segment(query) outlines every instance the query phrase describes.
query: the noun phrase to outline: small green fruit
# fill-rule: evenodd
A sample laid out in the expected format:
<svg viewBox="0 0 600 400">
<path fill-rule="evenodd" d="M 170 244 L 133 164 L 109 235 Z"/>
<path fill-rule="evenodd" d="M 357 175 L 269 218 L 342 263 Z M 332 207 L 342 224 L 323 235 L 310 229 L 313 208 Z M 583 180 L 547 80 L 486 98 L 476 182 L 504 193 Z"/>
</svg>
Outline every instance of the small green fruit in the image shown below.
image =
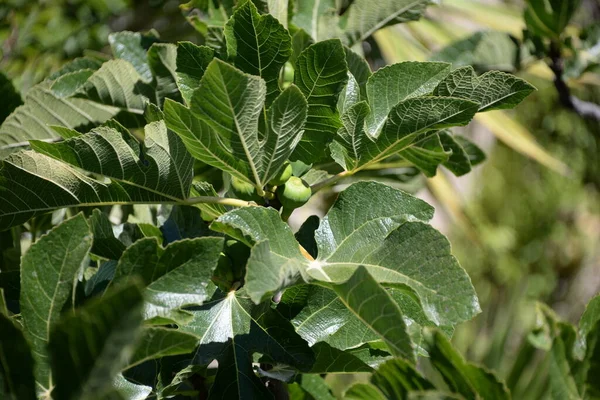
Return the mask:
<svg viewBox="0 0 600 400">
<path fill-rule="evenodd" d="M 282 185 L 288 181 L 292 175 L 292 167 L 290 163 L 288 162 L 287 161 L 283 169 L 272 179 L 267 183 L 272 186 L 278 186 Z"/>
<path fill-rule="evenodd" d="M 238 198 L 242 200 L 249 201 L 253 201 L 258 203 L 262 203 L 262 199 L 258 194 L 256 190 L 255 186 L 245 181 L 243 181 L 233 176 L 231 180 L 231 185 L 234 195 Z"/>
<path fill-rule="evenodd" d="M 278 187 L 276 192 L 279 200 L 284 208 L 290 212 L 294 209 L 304 205 L 310 198 L 312 193 L 309 185 L 303 180 L 297 177 L 292 177 L 283 185 Z"/>
</svg>

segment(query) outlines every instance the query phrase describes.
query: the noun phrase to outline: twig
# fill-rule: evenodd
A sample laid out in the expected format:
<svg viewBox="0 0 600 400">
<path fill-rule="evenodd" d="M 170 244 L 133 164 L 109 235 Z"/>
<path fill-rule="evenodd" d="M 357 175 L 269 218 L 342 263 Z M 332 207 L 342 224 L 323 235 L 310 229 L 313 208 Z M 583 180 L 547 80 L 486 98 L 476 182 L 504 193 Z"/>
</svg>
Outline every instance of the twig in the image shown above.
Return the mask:
<svg viewBox="0 0 600 400">
<path fill-rule="evenodd" d="M 600 105 L 582 100 L 572 95 L 570 89 L 566 83 L 563 76 L 564 70 L 564 63 L 559 45 L 554 42 L 552 42 L 550 46 L 549 55 L 551 62 L 549 65 L 555 76 L 554 85 L 558 93 L 560 103 L 565 107 L 575 112 L 582 117 L 600 121 Z"/>
<path fill-rule="evenodd" d="M 329 178 L 315 184 L 311 186 L 311 190 L 313 194 L 322 189 L 333 184 L 342 179 L 353 174 L 348 171 L 343 171 Z"/>
<path fill-rule="evenodd" d="M 179 203 L 185 205 L 190 205 L 199 203 L 216 204 L 231 206 L 236 207 L 244 207 L 253 205 L 257 205 L 255 203 L 233 198 L 226 198 L 207 196 L 199 196 L 197 197 L 192 197 L 185 200 Z"/>
</svg>

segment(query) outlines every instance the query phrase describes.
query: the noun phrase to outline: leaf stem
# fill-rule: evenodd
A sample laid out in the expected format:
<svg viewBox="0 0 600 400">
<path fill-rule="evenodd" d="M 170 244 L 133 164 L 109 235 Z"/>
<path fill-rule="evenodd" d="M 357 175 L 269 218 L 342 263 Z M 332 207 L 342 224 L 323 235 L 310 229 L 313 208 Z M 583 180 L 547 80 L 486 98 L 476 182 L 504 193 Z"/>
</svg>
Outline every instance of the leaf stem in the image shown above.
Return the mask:
<svg viewBox="0 0 600 400">
<path fill-rule="evenodd" d="M 244 207 L 254 205 L 256 203 L 243 200 L 232 198 L 225 198 L 209 196 L 199 196 L 195 197 L 189 198 L 181 202 L 181 204 L 190 205 L 199 203 L 218 204 L 229 206 L 238 207 Z"/>
<path fill-rule="evenodd" d="M 367 164 L 362 170 L 377 170 L 393 168 L 403 168 L 412 166 L 413 164 L 407 161 L 402 160 L 404 161 L 388 162 L 379 162 L 371 164 Z"/>
<path fill-rule="evenodd" d="M 315 184 L 311 186 L 311 190 L 313 194 L 322 189 L 335 183 L 344 178 L 348 176 L 351 176 L 353 173 L 349 171 L 343 171 L 329 178 Z"/>
</svg>

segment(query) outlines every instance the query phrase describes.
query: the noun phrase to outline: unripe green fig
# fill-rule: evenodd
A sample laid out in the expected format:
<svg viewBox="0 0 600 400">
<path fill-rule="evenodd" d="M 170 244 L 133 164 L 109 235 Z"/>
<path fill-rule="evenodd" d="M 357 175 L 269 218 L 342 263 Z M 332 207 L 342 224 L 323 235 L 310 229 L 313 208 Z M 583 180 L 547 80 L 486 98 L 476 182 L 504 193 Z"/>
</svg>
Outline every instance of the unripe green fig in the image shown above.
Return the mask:
<svg viewBox="0 0 600 400">
<path fill-rule="evenodd" d="M 262 199 L 258 194 L 256 190 L 255 186 L 245 181 L 241 180 L 236 177 L 232 177 L 231 181 L 231 185 L 234 195 L 238 198 L 242 200 L 249 201 L 253 201 L 258 203 L 262 203 Z"/>
<path fill-rule="evenodd" d="M 282 185 L 288 181 L 292 175 L 292 167 L 290 163 L 286 162 L 283 169 L 272 179 L 267 183 L 272 186 L 278 186 Z"/>
<path fill-rule="evenodd" d="M 294 209 L 304 205 L 310 198 L 312 193 L 309 185 L 303 180 L 297 177 L 292 177 L 283 185 L 278 187 L 276 192 L 279 200 L 283 207 L 290 212 Z"/>
</svg>

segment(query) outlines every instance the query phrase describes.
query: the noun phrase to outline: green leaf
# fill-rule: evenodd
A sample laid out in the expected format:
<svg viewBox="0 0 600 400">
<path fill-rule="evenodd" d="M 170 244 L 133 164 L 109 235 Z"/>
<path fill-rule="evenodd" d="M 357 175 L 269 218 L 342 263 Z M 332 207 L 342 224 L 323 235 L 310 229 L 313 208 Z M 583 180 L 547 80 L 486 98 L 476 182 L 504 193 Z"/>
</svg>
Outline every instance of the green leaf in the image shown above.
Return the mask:
<svg viewBox="0 0 600 400">
<path fill-rule="evenodd" d="M 489 71 L 478 77 L 471 66 L 455 69 L 444 79 L 439 84 L 435 89 L 433 94 L 437 96 L 444 96 L 460 98 L 470 100 L 479 103 L 479 112 L 502 109 L 508 109 L 513 108 L 536 89 L 525 81 L 510 74 L 497 71 Z"/>
<path fill-rule="evenodd" d="M 184 144 L 174 135 L 167 130 L 163 120 L 146 125 L 143 149 L 130 132 L 101 127 L 96 128 L 89 134 L 57 143 L 48 143 L 36 141 L 31 141 L 32 149 L 87 171 L 96 173 L 119 181 L 125 190 L 135 197 L 156 197 L 168 200 L 186 199 L 189 195 L 193 171 L 193 159 L 185 149 Z"/>
<path fill-rule="evenodd" d="M 288 25 L 288 18 L 289 12 L 288 8 L 290 5 L 290 0 L 267 0 L 268 8 L 269 13 L 275 17 L 281 23 L 283 27 L 287 29 Z"/>
<path fill-rule="evenodd" d="M 579 328 L 578 330 L 579 340 L 577 344 L 578 351 L 584 351 L 587 346 L 587 337 L 599 329 L 600 317 L 600 295 L 597 295 L 588 303 L 584 312 L 579 322 Z"/>
<path fill-rule="evenodd" d="M 71 96 L 77 93 L 77 92 L 87 81 L 94 72 L 92 69 L 83 69 L 62 75 L 53 82 L 50 89 L 57 97 L 62 98 Z"/>
<path fill-rule="evenodd" d="M 57 143 L 48 143 L 32 140 L 32 147 L 46 155 L 28 151 L 17 152 L 4 160 L 0 173 L 0 218 L 3 226 L 10 227 L 26 221 L 36 215 L 62 207 L 85 205 L 100 205 L 120 203 L 143 203 L 180 201 L 188 197 L 193 173 L 193 159 L 177 136 L 166 129 L 164 122 L 160 121 L 146 125 L 144 144 L 140 155 L 140 145 L 133 136 L 125 132 L 106 127 L 100 127 L 87 134 Z M 92 179 L 66 164 L 50 157 L 58 159 L 79 168 L 111 178 L 109 183 Z M 45 196 L 39 196 L 29 188 L 35 188 Z"/>
<path fill-rule="evenodd" d="M 440 140 L 444 150 L 451 153 L 447 159 L 442 164 L 457 176 L 461 176 L 471 171 L 472 167 L 470 156 L 462 145 L 460 140 L 463 139 L 462 143 L 469 143 L 473 149 L 481 150 L 475 145 L 463 138 L 460 139 L 450 134 L 449 131 L 440 131 L 437 135 Z"/>
<path fill-rule="evenodd" d="M 279 93 L 279 74 L 282 67 L 290 56 L 292 51 L 290 35 L 274 16 L 269 14 L 260 15 L 252 1 L 246 1 L 238 7 L 225 26 L 225 34 L 227 45 L 228 58 L 237 68 L 247 73 L 262 77 L 266 84 L 266 105 L 269 106 Z"/>
<path fill-rule="evenodd" d="M 49 125 L 59 125 L 74 128 L 82 127 L 92 124 L 101 123 L 115 116 L 121 110 L 117 108 L 101 104 L 83 98 L 58 98 L 50 89 L 48 83 L 44 82 L 30 89 L 24 99 L 24 104 L 13 111 L 4 121 L 0 127 L 0 159 L 4 158 L 14 150 L 28 144 L 26 140 L 33 139 L 42 140 L 56 138 L 58 135 Z"/>
<path fill-rule="evenodd" d="M 357 81 L 352 74 L 348 71 L 348 81 L 344 89 L 340 94 L 338 101 L 337 107 L 341 116 L 350 107 L 360 101 L 360 88 Z"/>
<path fill-rule="evenodd" d="M 177 48 L 174 44 L 164 43 L 158 43 L 152 45 L 149 50 L 147 56 L 150 67 L 153 74 L 156 96 L 156 100 L 151 103 L 162 105 L 166 97 L 177 101 L 181 101 L 182 97 L 176 81 L 176 70 Z"/>
<path fill-rule="evenodd" d="M 316 359 L 309 372 L 313 374 L 336 373 L 367 372 L 372 371 L 372 368 L 360 359 L 349 352 L 339 350 L 323 342 L 318 342 L 312 348 Z"/>
<path fill-rule="evenodd" d="M 371 112 L 369 106 L 364 100 L 348 108 L 341 117 L 342 125 L 338 130 L 334 141 L 330 144 L 331 156 L 345 171 L 351 171 L 357 168 L 365 146 L 371 140 L 365 132 L 365 121 Z"/>
<path fill-rule="evenodd" d="M 60 313 L 72 294 L 73 288 L 82 275 L 85 261 L 92 244 L 92 233 L 85 219 L 81 213 L 56 227 L 30 247 L 23 257 L 21 265 L 21 296 L 20 301 L 21 313 L 26 336 L 30 342 L 36 363 L 36 379 L 40 386 L 46 390 L 51 388 L 50 368 L 47 351 L 51 328 L 59 321 Z"/>
<path fill-rule="evenodd" d="M 145 107 L 149 100 L 154 94 L 152 88 L 144 83 L 142 78 L 132 64 L 124 60 L 117 59 L 107 61 L 96 71 L 90 77 L 82 87 L 83 96 L 97 103 L 112 106 L 124 111 L 136 114 L 143 114 Z"/>
<path fill-rule="evenodd" d="M 139 74 L 145 82 L 151 82 L 153 77 L 151 69 L 148 60 L 146 52 L 156 38 L 137 32 L 123 31 L 121 32 L 111 33 L 108 38 L 111 49 L 115 57 L 129 62 Z"/>
<path fill-rule="evenodd" d="M 503 399 L 510 399 L 510 394 L 504 383 L 498 379 L 495 375 L 483 368 L 467 362 L 463 358 L 452 346 L 448 339 L 439 331 L 435 329 L 425 330 L 425 341 L 432 365 L 439 371 L 447 384 L 452 391 L 460 394 L 466 398 Z"/>
<path fill-rule="evenodd" d="M 206 46 L 198 46 L 190 42 L 177 42 L 176 73 L 177 84 L 184 100 L 188 104 L 190 104 L 192 96 L 194 90 L 198 88 L 202 77 L 214 55 L 214 50 Z"/>
<path fill-rule="evenodd" d="M 324 157 L 327 145 L 334 137 L 335 133 L 341 124 L 339 116 L 336 109 L 338 96 L 347 81 L 347 72 L 346 55 L 340 40 L 328 40 L 311 45 L 301 53 L 296 62 L 294 78 L 294 83 L 304 95 L 308 103 L 308 111 L 304 134 L 292 158 L 308 163 L 317 161 Z"/>
<path fill-rule="evenodd" d="M 335 0 L 307 0 L 303 1 L 294 1 L 294 8 L 293 23 L 304 31 L 309 34 L 314 41 L 318 41 L 331 38 L 336 32 L 331 30 L 337 25 L 337 20 Z"/>
<path fill-rule="evenodd" d="M 423 141 L 418 141 L 412 146 L 399 153 L 401 157 L 407 160 L 429 177 L 435 176 L 438 165 L 445 163 L 449 160 L 450 154 L 443 146 L 440 137 L 437 133 L 427 137 Z"/>
<path fill-rule="evenodd" d="M 463 66 L 472 65 L 478 71 L 487 71 L 497 69 L 504 71 L 515 71 L 520 49 L 506 32 L 492 31 L 480 31 L 464 39 L 459 40 L 450 44 L 431 56 L 431 60 L 451 63 L 455 68 Z"/>
<path fill-rule="evenodd" d="M 293 25 L 289 29 L 289 33 L 291 34 L 292 42 L 292 53 L 288 62 L 292 64 L 290 65 L 295 65 L 298 57 L 305 49 L 314 43 L 310 35 L 304 30 Z"/>
<path fill-rule="evenodd" d="M 146 238 L 139 240 L 125 250 L 116 267 L 114 279 L 111 285 L 115 283 L 127 282 L 139 276 L 146 287 L 144 294 L 145 303 L 144 308 L 144 319 L 161 318 L 176 321 L 186 321 L 190 314 L 179 309 L 185 305 L 200 305 L 210 296 L 213 285 L 209 282 L 217 265 L 219 255 L 223 247 L 223 238 L 205 237 L 174 242 L 164 248 L 160 246 L 156 238 Z"/>
<path fill-rule="evenodd" d="M 462 136 L 458 135 L 454 135 L 453 138 L 464 150 L 471 164 L 471 166 L 475 166 L 483 162 L 486 158 L 485 153 L 479 147 L 469 140 Z"/>
<path fill-rule="evenodd" d="M 221 137 L 206 123 L 201 119 L 192 113 L 190 109 L 181 104 L 167 99 L 164 106 L 165 120 L 169 129 L 176 133 L 181 139 L 192 156 L 201 161 L 207 164 L 220 169 L 243 180 L 251 174 L 248 164 L 244 160 L 234 156 L 231 151 L 227 151 L 227 149 L 219 143 Z"/>
<path fill-rule="evenodd" d="M 368 383 L 358 383 L 351 386 L 344 394 L 344 399 L 353 400 L 386 400 L 383 394 L 374 386 Z"/>
<path fill-rule="evenodd" d="M 202 364 L 207 364 L 216 358 L 220 364 L 209 398 L 266 398 L 270 397 L 269 392 L 256 376 L 252 368 L 252 354 L 259 353 L 278 363 L 282 363 L 301 369 L 309 369 L 315 360 L 309 346 L 294 331 L 292 325 L 277 312 L 271 308 L 269 302 L 256 305 L 242 293 L 230 291 L 227 295 L 218 296 L 195 311 L 193 321 L 180 328 L 199 337 L 199 347 L 196 353 L 195 361 Z"/>
<path fill-rule="evenodd" d="M 202 219 L 201 212 L 197 207 L 176 205 L 172 206 L 162 205 L 159 211 L 160 219 L 164 219 L 164 223 L 160 226 L 160 231 L 164 239 L 163 244 L 167 244 L 184 239 L 191 239 L 201 237 L 215 235 L 208 228 L 208 224 Z"/>
<path fill-rule="evenodd" d="M 366 86 L 368 80 L 372 74 L 370 67 L 367 61 L 361 56 L 345 46 L 346 57 L 346 61 L 348 66 L 348 71 L 353 75 L 357 82 L 360 88 L 361 99 L 367 99 Z"/>
<path fill-rule="evenodd" d="M 422 377 L 416 369 L 404 360 L 400 359 L 395 359 L 384 362 L 384 364 L 380 365 L 370 379 L 372 384 L 379 388 L 384 395 L 389 399 L 395 399 L 406 398 L 407 394 L 412 391 L 421 391 L 434 389 L 433 385 L 426 379 Z"/>
<path fill-rule="evenodd" d="M 337 293 L 342 302 L 365 324 L 380 336 L 385 342 L 393 355 L 415 362 L 415 356 L 411 341 L 402 318 L 402 311 L 382 286 L 378 284 L 368 272 L 364 266 L 359 266 L 347 281 L 339 284 L 332 285 L 333 290 Z"/>
<path fill-rule="evenodd" d="M 418 138 L 422 138 L 421 134 L 430 131 L 455 126 L 463 126 L 468 124 L 478 110 L 478 104 L 470 101 L 448 97 L 416 97 L 402 101 L 392 108 L 380 134 L 375 140 L 367 141 L 358 163 L 360 168 L 383 159 L 407 148 Z"/>
<path fill-rule="evenodd" d="M 12 83 L 4 73 L 0 71 L 0 90 L 3 94 L 2 101 L 0 104 L 0 124 L 19 106 L 23 103 L 20 94 L 17 92 Z"/>
<path fill-rule="evenodd" d="M 300 387 L 309 395 L 311 399 L 328 400 L 333 400 L 336 398 L 331 394 L 331 389 L 326 382 L 325 379 L 317 375 L 311 374 L 304 374 L 300 379 Z"/>
<path fill-rule="evenodd" d="M 389 25 L 407 22 L 419 19 L 429 4 L 430 0 L 379 0 L 376 7 L 370 0 L 354 0 L 341 19 L 340 24 L 344 30 L 345 42 L 349 45 L 358 44 L 370 37 L 373 33 L 382 28 Z"/>
<path fill-rule="evenodd" d="M 0 313 L 0 376 L 9 393 L 0 392 L 8 400 L 33 400 L 37 398 L 35 387 L 34 372 L 34 362 L 29 345 L 26 340 L 23 332 L 16 325 L 10 317 Z"/>
<path fill-rule="evenodd" d="M 127 365 L 122 369 L 129 369 L 146 361 L 164 357 L 191 353 L 196 347 L 199 339 L 195 336 L 178 330 L 157 327 L 145 328 L 137 342 L 137 346 L 131 358 L 129 359 Z"/>
<path fill-rule="evenodd" d="M 220 217 L 212 223 L 211 229 L 228 235 L 244 243 L 252 248 L 250 257 L 246 266 L 245 289 L 248 295 L 254 302 L 258 303 L 274 294 L 279 290 L 295 283 L 302 278 L 307 260 L 304 258 L 289 226 L 281 220 L 279 213 L 272 208 L 258 207 L 245 207 L 230 211 Z"/>
<path fill-rule="evenodd" d="M 267 122 L 262 133 L 259 129 L 259 120 L 266 93 L 265 83 L 261 78 L 245 74 L 220 60 L 215 59 L 209 65 L 201 81 L 200 88 L 194 92 L 191 109 L 193 113 L 215 131 L 219 138 L 211 147 L 219 147 L 220 152 L 229 152 L 232 157 L 240 159 L 245 165 L 235 175 L 254 184 L 261 190 L 273 176 L 275 176 L 297 143 L 306 116 L 306 101 L 298 88 L 291 86 L 278 96 L 267 112 Z M 211 161 L 208 156 L 203 161 Z M 222 162 L 218 160 L 217 168 Z"/>
<path fill-rule="evenodd" d="M 336 349 L 345 350 L 359 347 L 365 343 L 381 339 L 378 335 L 374 332 L 350 310 L 343 303 L 334 291 L 323 287 L 312 285 L 305 285 L 307 292 L 305 293 L 306 301 L 301 310 L 291 321 L 299 335 L 312 347 L 324 342 Z M 282 302 L 287 305 L 289 298 L 288 289 L 284 295 Z"/>
<path fill-rule="evenodd" d="M 367 399 L 407 399 L 411 392 L 419 392 L 434 389 L 434 387 L 427 379 L 423 378 L 420 374 L 413 366 L 403 359 L 394 359 L 386 362 L 378 367 L 371 377 L 369 384 L 357 384 L 351 387 L 346 393 L 345 398 L 366 400 Z"/>
<path fill-rule="evenodd" d="M 98 209 L 94 209 L 89 219 L 89 223 L 92 229 L 93 235 L 93 246 L 91 250 L 92 253 L 105 258 L 114 260 L 118 260 L 121 256 L 126 247 L 122 242 L 115 237 L 112 224 L 107 215 L 103 213 Z"/>
<path fill-rule="evenodd" d="M 580 4 L 580 0 L 527 0 L 524 16 L 527 28 L 536 35 L 556 39 L 561 35 L 571 19 Z"/>
<path fill-rule="evenodd" d="M 131 400 L 145 400 L 149 396 L 152 391 L 152 387 L 132 383 L 119 374 L 115 380 L 113 380 L 113 387 L 124 399 Z"/>
<path fill-rule="evenodd" d="M 371 111 L 366 123 L 368 133 L 372 138 L 377 137 L 382 129 L 391 110 L 401 101 L 430 94 L 450 71 L 450 64 L 429 62 L 404 62 L 381 68 L 368 78 L 366 90 Z"/>
<path fill-rule="evenodd" d="M 359 265 L 365 266 L 374 279 L 384 286 L 400 287 L 405 285 L 413 291 L 428 319 L 436 325 L 451 326 L 471 318 L 480 311 L 476 295 L 468 276 L 451 254 L 449 243 L 444 236 L 425 222 L 432 217 L 433 209 L 428 204 L 401 191 L 373 182 L 361 182 L 351 186 L 342 193 L 322 221 L 315 235 L 318 246 L 318 258 L 309 264 L 307 272 L 312 278 L 325 282 L 343 282 L 350 278 Z"/>
<path fill-rule="evenodd" d="M 350 46 L 357 44 L 368 38 L 376 31 L 387 26 L 419 19 L 426 7 L 431 1 L 427 0 L 380 0 L 375 8 L 368 0 L 356 0 L 351 2 L 348 8 L 340 18 L 338 14 L 338 2 L 331 0 L 307 0 L 294 2 L 294 7 L 293 23 L 307 32 L 315 41 L 319 41 L 336 37 L 342 39 L 344 43 Z"/>
<path fill-rule="evenodd" d="M 77 71 L 87 69 L 94 70 L 98 70 L 104 61 L 94 57 L 80 57 L 72 60 L 63 65 L 59 70 L 52 74 L 46 79 L 51 80 L 55 80 L 60 77 L 66 74 Z"/>
<path fill-rule="evenodd" d="M 144 301 L 138 283 L 134 282 L 108 292 L 101 298 L 93 300 L 63 318 L 56 324 L 51 333 L 49 347 L 51 357 L 52 377 L 55 384 L 52 394 L 53 398 L 62 399 L 98 399 L 112 390 L 112 382 L 132 354 L 142 321 L 141 308 Z"/>
</svg>

